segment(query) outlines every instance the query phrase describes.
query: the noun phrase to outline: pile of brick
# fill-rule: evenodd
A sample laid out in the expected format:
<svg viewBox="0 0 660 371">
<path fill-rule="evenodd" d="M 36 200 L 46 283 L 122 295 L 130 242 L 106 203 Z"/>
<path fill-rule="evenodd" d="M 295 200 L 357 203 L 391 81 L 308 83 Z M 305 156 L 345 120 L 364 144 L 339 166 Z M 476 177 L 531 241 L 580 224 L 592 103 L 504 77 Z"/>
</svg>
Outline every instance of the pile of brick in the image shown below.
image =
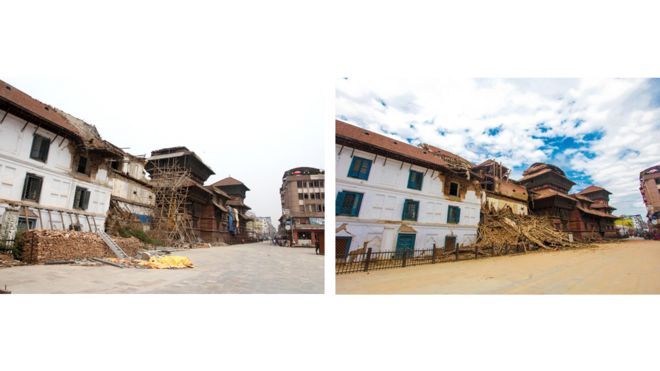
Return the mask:
<svg viewBox="0 0 660 371">
<path fill-rule="evenodd" d="M 111 249 L 104 243 L 100 236 L 93 233 L 72 231 L 44 230 L 32 230 L 25 232 L 24 238 L 24 244 L 22 260 L 27 263 L 34 264 L 60 260 L 71 260 L 93 258 L 110 258 L 115 256 Z M 128 238 L 112 237 L 115 242 L 125 251 L 127 255 L 133 257 L 137 255 L 137 251 L 142 248 L 142 242 L 133 237 Z"/>
</svg>

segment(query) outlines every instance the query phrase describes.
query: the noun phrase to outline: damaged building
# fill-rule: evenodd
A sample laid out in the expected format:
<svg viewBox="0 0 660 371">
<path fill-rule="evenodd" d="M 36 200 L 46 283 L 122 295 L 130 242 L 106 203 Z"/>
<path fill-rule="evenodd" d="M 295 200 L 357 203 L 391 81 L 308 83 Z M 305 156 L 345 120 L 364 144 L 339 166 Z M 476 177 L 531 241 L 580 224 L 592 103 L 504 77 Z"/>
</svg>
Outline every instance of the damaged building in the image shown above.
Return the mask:
<svg viewBox="0 0 660 371">
<path fill-rule="evenodd" d="M 467 244 L 475 242 L 481 207 L 481 191 L 478 174 L 471 171 L 472 164 L 458 156 L 431 146 L 417 147 L 349 124 L 336 119 L 336 240 L 337 256 L 341 258 L 361 249 L 370 248 L 374 251 L 393 251 L 400 254 L 406 251 L 446 247 L 451 249 L 456 243 Z"/>
<path fill-rule="evenodd" d="M 526 187 L 509 178 L 510 173 L 510 169 L 491 159 L 489 159 L 480 164 L 473 167 L 472 170 L 480 175 L 481 179 L 480 183 L 483 191 L 482 196 L 482 203 L 485 209 L 497 211 L 497 210 L 508 209 L 515 214 L 524 215 L 528 215 L 528 195 Z"/>
<path fill-rule="evenodd" d="M 152 151 L 145 167 L 150 176 L 155 198 L 154 223 L 154 231 L 161 240 L 181 244 L 200 242 L 210 229 L 208 223 L 203 223 L 204 211 L 208 205 L 212 205 L 214 193 L 204 186 L 204 182 L 215 172 L 207 165 L 192 151 L 185 147 L 171 147 Z"/>
<path fill-rule="evenodd" d="M 244 203 L 248 191 L 251 191 L 244 183 L 239 180 L 229 176 L 214 183 L 210 186 L 221 190 L 230 197 L 225 204 L 228 214 L 228 221 L 227 226 L 228 233 L 231 243 L 243 243 L 253 240 L 255 236 L 251 236 L 251 228 L 248 228 L 248 222 L 254 221 L 254 216 L 248 215 L 248 211 L 252 208 Z"/>
<path fill-rule="evenodd" d="M 609 192 L 603 188 L 592 185 L 575 194 L 568 194 L 574 184 L 559 167 L 550 164 L 536 163 L 524 171 L 519 183 L 526 187 L 531 197 L 529 203 L 532 213 L 549 217 L 557 230 L 572 234 L 573 238 L 580 240 L 590 240 L 604 238 L 616 237 L 617 233 L 613 223 L 618 217 L 611 214 L 613 207 L 609 206 Z"/>
<path fill-rule="evenodd" d="M 5 82 L 0 81 L 0 235 L 2 239 L 12 239 L 17 229 L 50 229 L 90 231 L 103 230 L 113 188 L 112 179 L 109 175 L 111 162 L 121 159 L 123 154 L 116 147 L 101 139 L 95 129 L 72 116 L 37 100 Z"/>
</svg>

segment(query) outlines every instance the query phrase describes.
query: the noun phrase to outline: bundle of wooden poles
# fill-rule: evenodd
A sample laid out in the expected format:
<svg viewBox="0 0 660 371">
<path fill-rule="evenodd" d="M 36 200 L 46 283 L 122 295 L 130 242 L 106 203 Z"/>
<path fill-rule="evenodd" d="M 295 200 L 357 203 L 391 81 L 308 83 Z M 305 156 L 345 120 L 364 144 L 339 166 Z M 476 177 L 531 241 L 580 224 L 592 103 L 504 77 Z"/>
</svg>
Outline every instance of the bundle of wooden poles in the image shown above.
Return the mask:
<svg viewBox="0 0 660 371">
<path fill-rule="evenodd" d="M 480 249 L 495 249 L 495 255 L 499 255 L 510 249 L 521 249 L 525 251 L 538 248 L 550 250 L 579 247 L 580 244 L 570 241 L 567 233 L 556 231 L 550 220 L 546 217 L 530 215 L 517 215 L 506 209 L 501 210 L 484 210 L 484 219 L 478 229 L 478 237 L 475 246 Z"/>
</svg>

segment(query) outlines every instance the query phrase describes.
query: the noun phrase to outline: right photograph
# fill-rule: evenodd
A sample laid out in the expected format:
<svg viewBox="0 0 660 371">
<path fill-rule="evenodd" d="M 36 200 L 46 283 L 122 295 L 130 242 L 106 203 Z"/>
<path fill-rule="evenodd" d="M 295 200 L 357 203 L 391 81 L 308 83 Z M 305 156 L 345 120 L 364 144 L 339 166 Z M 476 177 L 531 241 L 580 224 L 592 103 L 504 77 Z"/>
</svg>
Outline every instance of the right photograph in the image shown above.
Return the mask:
<svg viewBox="0 0 660 371">
<path fill-rule="evenodd" d="M 336 163 L 335 246 L 336 294 L 660 294 L 660 79 L 558 79 L 552 78 L 530 79 L 362 78 L 343 77 L 336 82 L 335 156 Z"/>
</svg>

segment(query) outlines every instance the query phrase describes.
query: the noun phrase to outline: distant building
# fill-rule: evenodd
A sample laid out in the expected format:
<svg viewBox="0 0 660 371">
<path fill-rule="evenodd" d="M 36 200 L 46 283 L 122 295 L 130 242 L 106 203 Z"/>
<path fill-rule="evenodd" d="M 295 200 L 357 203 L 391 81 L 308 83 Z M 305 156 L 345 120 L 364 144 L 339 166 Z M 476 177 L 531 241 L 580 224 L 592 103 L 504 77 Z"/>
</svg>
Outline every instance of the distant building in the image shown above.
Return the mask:
<svg viewBox="0 0 660 371">
<path fill-rule="evenodd" d="M 488 160 L 471 168 L 482 177 L 481 186 L 483 191 L 482 196 L 482 203 L 485 208 L 495 210 L 500 210 L 506 208 L 510 209 L 514 214 L 524 215 L 528 215 L 528 195 L 527 190 L 524 186 L 513 180 L 509 179 L 510 169 L 493 160 Z"/>
<path fill-rule="evenodd" d="M 121 160 L 123 152 L 101 138 L 93 127 L 55 108 L 37 100 L 5 82 L 0 81 L 0 240 L 13 238 L 17 229 L 73 229 L 85 231 L 103 230 L 113 188 L 112 179 L 109 175 L 109 165 L 111 161 Z"/>
<path fill-rule="evenodd" d="M 575 239 L 587 239 L 607 237 L 616 237 L 617 233 L 614 226 L 614 222 L 618 217 L 611 214 L 613 207 L 609 206 L 609 192 L 601 187 L 589 186 L 579 193 L 573 194 L 568 193 L 574 184 L 559 167 L 550 164 L 536 163 L 523 172 L 523 177 L 519 182 L 525 186 L 531 196 L 530 205 L 532 212 L 537 215 L 543 215 L 549 217 L 557 230 L 572 233 Z M 595 209 L 592 205 L 596 205 Z"/>
<path fill-rule="evenodd" d="M 273 225 L 272 226 L 272 221 L 271 217 L 259 217 L 257 216 L 254 221 L 255 227 L 255 231 L 257 238 L 261 240 L 274 238 L 275 234 L 275 229 Z"/>
<path fill-rule="evenodd" d="M 308 167 L 299 167 L 286 171 L 283 175 L 280 190 L 281 203 L 283 212 L 280 221 L 279 233 L 292 241 L 294 246 L 315 246 L 319 238 L 319 233 L 323 231 L 324 227 L 325 196 L 324 179 L 324 170 Z"/>
<path fill-rule="evenodd" d="M 481 190 L 477 174 L 470 171 L 471 164 L 458 156 L 431 146 L 417 147 L 347 123 L 336 119 L 336 246 L 338 259 L 347 257 L 351 251 L 358 251 L 370 248 L 374 251 L 392 251 L 400 254 L 407 251 L 447 247 L 452 248 L 457 244 L 469 244 L 476 240 L 481 204 Z"/>
<path fill-rule="evenodd" d="M 660 165 L 657 165 L 644 170 L 640 174 L 640 191 L 647 210 L 646 216 L 649 229 L 655 233 L 660 234 Z"/>
</svg>

